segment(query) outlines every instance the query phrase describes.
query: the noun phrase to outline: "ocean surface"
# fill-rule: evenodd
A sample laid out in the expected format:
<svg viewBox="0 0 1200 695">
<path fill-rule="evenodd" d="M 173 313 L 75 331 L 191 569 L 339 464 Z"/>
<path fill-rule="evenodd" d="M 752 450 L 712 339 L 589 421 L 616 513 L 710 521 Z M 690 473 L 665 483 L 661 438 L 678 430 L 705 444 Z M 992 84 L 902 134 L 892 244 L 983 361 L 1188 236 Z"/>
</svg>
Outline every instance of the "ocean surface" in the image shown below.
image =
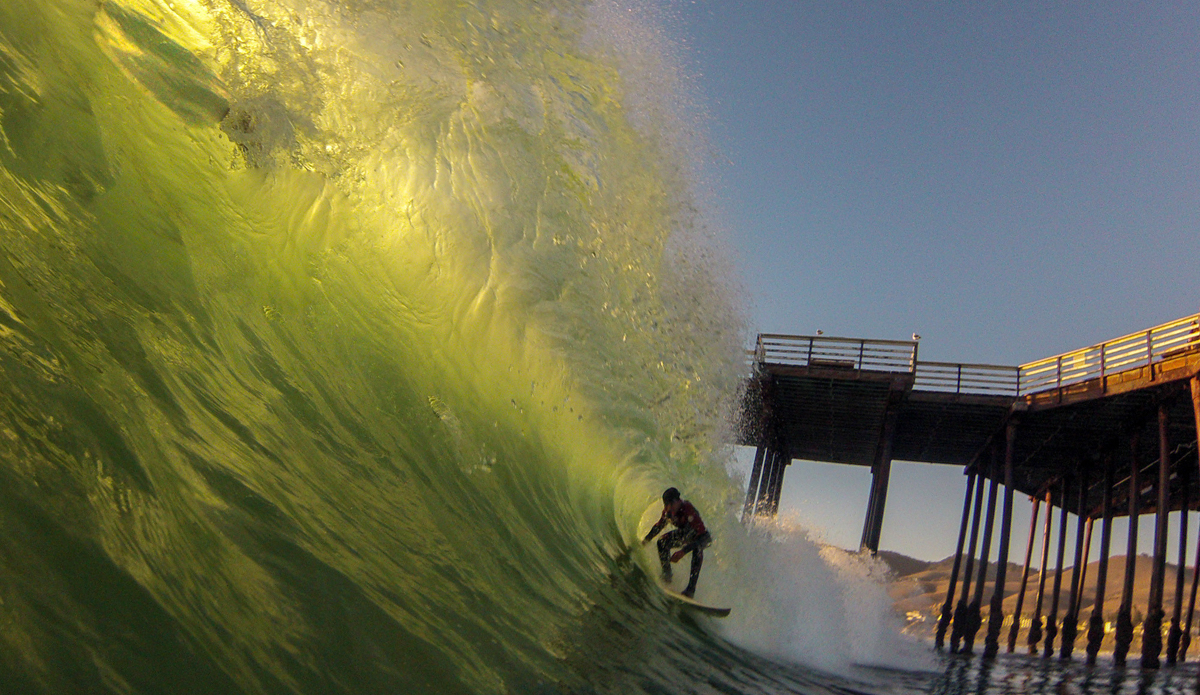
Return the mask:
<svg viewBox="0 0 1200 695">
<path fill-rule="evenodd" d="M 747 340 L 729 255 L 707 209 L 703 125 L 666 6 L 559 0 L 8 0 L 0 14 L 0 693 L 670 693 L 1143 692 L 1131 676 L 1003 659 L 989 669 L 901 639 L 877 562 L 820 546 L 802 527 L 740 524 L 743 481 L 729 472 L 729 438 Z M 681 611 L 656 588 L 654 561 L 639 544 L 666 485 L 680 486 L 714 532 L 697 598 L 734 607 L 721 621 Z M 1195 681 L 1194 667 L 1153 675 L 1152 692 L 1174 692 Z"/>
</svg>

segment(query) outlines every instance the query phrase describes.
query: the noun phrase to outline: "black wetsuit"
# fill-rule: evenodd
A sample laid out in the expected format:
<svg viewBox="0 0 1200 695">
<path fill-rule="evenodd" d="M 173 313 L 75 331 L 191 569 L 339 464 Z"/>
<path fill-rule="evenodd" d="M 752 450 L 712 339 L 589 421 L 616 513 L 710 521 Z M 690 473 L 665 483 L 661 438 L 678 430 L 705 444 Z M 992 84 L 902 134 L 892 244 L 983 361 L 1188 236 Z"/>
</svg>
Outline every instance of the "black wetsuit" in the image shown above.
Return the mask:
<svg viewBox="0 0 1200 695">
<path fill-rule="evenodd" d="M 672 576 L 670 557 L 672 548 L 682 546 L 683 553 L 692 552 L 689 583 L 682 593 L 690 598 L 694 593 L 703 562 L 703 549 L 712 543 L 712 538 L 695 507 L 685 499 L 674 515 L 669 515 L 665 506 L 661 516 L 644 539 L 647 543 L 656 536 L 669 521 L 677 528 L 663 535 L 658 541 L 657 546 L 661 564 L 664 582 L 670 582 Z"/>
</svg>

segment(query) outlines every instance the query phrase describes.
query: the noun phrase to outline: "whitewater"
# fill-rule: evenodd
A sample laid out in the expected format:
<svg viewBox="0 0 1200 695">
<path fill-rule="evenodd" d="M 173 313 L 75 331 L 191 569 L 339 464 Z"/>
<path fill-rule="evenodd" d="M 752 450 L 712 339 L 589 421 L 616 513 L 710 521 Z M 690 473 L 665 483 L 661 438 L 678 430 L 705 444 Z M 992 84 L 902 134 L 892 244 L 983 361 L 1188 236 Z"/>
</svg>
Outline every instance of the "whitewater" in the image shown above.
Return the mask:
<svg viewBox="0 0 1200 695">
<path fill-rule="evenodd" d="M 733 268 L 704 198 L 703 128 L 662 8 L 615 2 L 484 0 L 17 0 L 0 4 L 0 538 L 0 693 L 676 693 L 885 692 L 929 687 L 919 672 L 943 669 L 926 647 L 902 641 L 875 560 L 826 548 L 789 523 L 741 524 L 743 480 L 731 470 L 731 429 L 739 402 L 747 335 Z M 733 606 L 721 622 L 679 611 L 657 589 L 654 561 L 639 544 L 670 484 L 699 507 L 714 536 L 696 598 Z"/>
</svg>

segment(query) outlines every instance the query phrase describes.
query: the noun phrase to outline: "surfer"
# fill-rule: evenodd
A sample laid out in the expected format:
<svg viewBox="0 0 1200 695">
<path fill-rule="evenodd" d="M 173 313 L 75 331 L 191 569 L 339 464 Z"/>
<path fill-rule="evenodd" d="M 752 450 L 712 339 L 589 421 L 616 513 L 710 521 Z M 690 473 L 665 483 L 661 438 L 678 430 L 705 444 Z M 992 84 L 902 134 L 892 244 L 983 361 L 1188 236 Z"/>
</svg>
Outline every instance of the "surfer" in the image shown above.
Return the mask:
<svg viewBox="0 0 1200 695">
<path fill-rule="evenodd" d="M 711 534 L 707 531 L 699 513 L 691 503 L 681 499 L 681 493 L 674 487 L 669 487 L 662 494 L 664 508 L 661 516 L 643 540 L 643 546 L 659 534 L 669 520 L 676 528 L 662 536 L 657 543 L 658 552 L 662 568 L 662 576 L 664 583 L 671 583 L 672 573 L 670 563 L 677 562 L 690 552 L 692 553 L 689 582 L 682 594 L 689 598 L 693 597 L 703 562 L 703 549 L 712 543 Z M 682 546 L 678 551 L 669 555 L 671 548 Z"/>
</svg>

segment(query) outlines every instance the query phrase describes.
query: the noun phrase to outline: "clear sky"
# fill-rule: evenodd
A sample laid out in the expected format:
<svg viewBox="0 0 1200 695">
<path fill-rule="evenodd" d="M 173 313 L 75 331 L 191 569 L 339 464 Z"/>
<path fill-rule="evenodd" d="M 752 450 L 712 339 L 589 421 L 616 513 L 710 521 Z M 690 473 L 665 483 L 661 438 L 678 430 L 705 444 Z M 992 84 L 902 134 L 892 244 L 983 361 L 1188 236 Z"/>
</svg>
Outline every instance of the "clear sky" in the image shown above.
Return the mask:
<svg viewBox="0 0 1200 695">
<path fill-rule="evenodd" d="M 1015 365 L 1109 339 L 1200 311 L 1200 3 L 902 3 L 699 0 L 673 3 L 697 92 L 706 112 L 718 206 L 752 303 L 753 331 L 898 339 L 920 332 L 922 359 Z M 894 469 L 881 546 L 932 560 L 953 553 L 965 479 L 958 468 L 898 464 Z M 823 528 L 832 543 L 857 546 L 870 478 L 867 468 L 795 463 L 786 476 L 783 508 Z M 1024 551 L 1028 504 L 1019 499 L 1012 556 Z"/>
</svg>

